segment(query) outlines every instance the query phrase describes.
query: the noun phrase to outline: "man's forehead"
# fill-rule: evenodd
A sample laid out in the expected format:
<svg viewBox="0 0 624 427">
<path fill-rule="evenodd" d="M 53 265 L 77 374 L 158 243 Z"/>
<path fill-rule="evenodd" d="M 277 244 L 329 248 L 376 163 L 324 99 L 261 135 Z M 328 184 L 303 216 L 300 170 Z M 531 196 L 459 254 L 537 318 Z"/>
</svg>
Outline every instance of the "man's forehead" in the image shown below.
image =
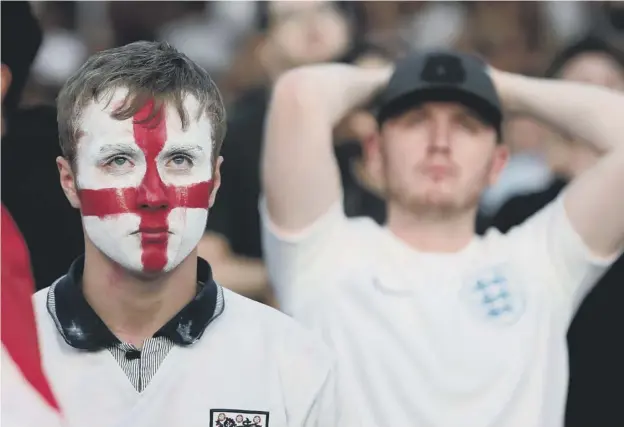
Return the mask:
<svg viewBox="0 0 624 427">
<path fill-rule="evenodd" d="M 331 4 L 334 2 L 327 0 L 307 0 L 305 1 L 290 2 L 288 1 L 273 1 L 269 3 L 269 9 L 276 18 L 291 15 L 289 14 L 310 11 L 327 4 Z"/>
<path fill-rule="evenodd" d="M 406 113 L 412 111 L 440 112 L 455 115 L 459 114 L 463 114 L 472 115 L 474 112 L 474 110 L 466 105 L 458 101 L 441 101 L 429 100 L 413 105 L 412 107 L 405 110 Z"/>
<path fill-rule="evenodd" d="M 117 109 L 123 106 L 128 92 L 128 88 L 117 88 L 100 96 L 98 100 L 93 100 L 87 104 L 81 115 L 80 128 L 83 134 L 91 134 L 102 133 L 106 134 L 117 133 L 126 133 L 131 135 L 134 131 L 133 126 L 133 118 L 118 120 L 112 116 Z M 193 134 L 201 133 L 203 138 L 212 139 L 212 123 L 210 118 L 200 110 L 201 106 L 197 98 L 191 95 L 185 95 L 182 104 L 187 114 L 188 121 L 187 126 L 183 130 L 182 120 L 176 106 L 169 102 L 164 105 L 164 117 L 168 135 L 177 135 L 200 136 Z"/>
</svg>

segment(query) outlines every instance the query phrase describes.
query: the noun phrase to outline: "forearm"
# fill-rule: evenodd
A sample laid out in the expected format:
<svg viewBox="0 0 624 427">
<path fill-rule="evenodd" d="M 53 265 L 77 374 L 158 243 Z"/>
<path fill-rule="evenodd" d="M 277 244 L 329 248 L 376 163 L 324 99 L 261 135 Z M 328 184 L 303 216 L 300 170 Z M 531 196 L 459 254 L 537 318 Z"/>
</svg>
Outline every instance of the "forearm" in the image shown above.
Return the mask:
<svg viewBox="0 0 624 427">
<path fill-rule="evenodd" d="M 624 96 L 612 90 L 580 83 L 532 78 L 501 72 L 495 72 L 493 77 L 506 109 L 512 112 L 529 115 L 555 128 L 561 132 L 591 145 L 601 151 L 607 151 L 620 146 L 623 150 L 622 137 L 624 133 Z"/>
<path fill-rule="evenodd" d="M 284 80 L 291 80 L 292 88 L 297 92 L 304 103 L 309 103 L 311 108 L 322 113 L 333 128 L 348 112 L 370 100 L 380 89 L 386 85 L 392 72 L 391 68 L 366 69 L 354 66 L 341 64 L 321 64 L 302 67 L 293 70 L 284 75 Z"/>
<path fill-rule="evenodd" d="M 339 171 L 333 152 L 332 130 L 348 112 L 369 99 L 386 84 L 391 73 L 390 68 L 384 70 L 361 69 L 348 65 L 325 64 L 298 68 L 283 75 L 276 84 L 267 116 L 262 161 L 262 184 L 272 222 L 283 230 L 299 231 L 311 224 L 328 210 L 341 197 L 341 185 Z"/>
</svg>

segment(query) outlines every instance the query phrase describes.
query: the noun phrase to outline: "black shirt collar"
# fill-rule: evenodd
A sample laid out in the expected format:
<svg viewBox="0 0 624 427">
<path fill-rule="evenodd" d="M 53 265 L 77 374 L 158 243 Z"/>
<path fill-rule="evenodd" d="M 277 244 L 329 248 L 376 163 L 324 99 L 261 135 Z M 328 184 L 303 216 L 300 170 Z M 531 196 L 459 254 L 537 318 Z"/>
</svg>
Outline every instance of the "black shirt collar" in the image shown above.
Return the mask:
<svg viewBox="0 0 624 427">
<path fill-rule="evenodd" d="M 55 323 L 59 332 L 70 346 L 81 350 L 94 351 L 112 347 L 120 343 L 119 339 L 112 333 L 87 302 L 82 291 L 82 278 L 84 266 L 84 255 L 73 262 L 67 274 L 59 279 L 48 291 L 47 308 Z M 195 342 L 200 338 L 210 322 L 220 315 L 224 308 L 222 289 L 213 280 L 210 265 L 202 259 L 198 257 L 197 270 L 197 276 L 199 284 L 199 290 L 194 299 L 190 302 L 158 331 L 153 337 L 166 337 L 178 345 L 187 346 Z"/>
</svg>

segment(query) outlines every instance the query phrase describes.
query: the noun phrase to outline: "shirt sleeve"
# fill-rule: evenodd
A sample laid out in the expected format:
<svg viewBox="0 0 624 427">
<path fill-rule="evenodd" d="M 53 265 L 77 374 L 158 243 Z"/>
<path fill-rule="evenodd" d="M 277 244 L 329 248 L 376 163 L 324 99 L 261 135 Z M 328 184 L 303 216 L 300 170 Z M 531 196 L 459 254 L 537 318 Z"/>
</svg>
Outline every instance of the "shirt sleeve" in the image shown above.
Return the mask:
<svg viewBox="0 0 624 427">
<path fill-rule="evenodd" d="M 304 427 L 348 426 L 359 427 L 363 427 L 362 415 L 361 417 L 351 399 L 352 394 L 345 388 L 346 384 L 340 382 L 336 369 L 330 371 L 314 402 L 313 406 L 303 426 Z"/>
<path fill-rule="evenodd" d="M 574 311 L 578 308 L 583 299 L 619 256 L 619 252 L 607 258 L 599 257 L 592 253 L 581 237 L 576 231 L 569 219 L 563 202 L 565 191 L 557 199 L 527 220 L 524 224 L 514 228 L 509 232 L 512 248 L 523 252 L 516 255 L 527 269 L 541 268 L 546 281 L 553 284 L 551 289 L 558 297 L 563 299 L 563 303 Z"/>
<path fill-rule="evenodd" d="M 338 202 L 307 228 L 296 233 L 288 233 L 278 228 L 270 219 L 264 200 L 260 200 L 260 212 L 262 224 L 262 235 L 263 251 L 269 275 L 282 309 L 292 315 L 299 300 L 309 303 L 311 299 L 323 297 L 325 292 L 336 280 L 338 275 L 345 272 L 353 256 L 352 243 L 349 238 L 349 222 L 344 213 L 342 202 Z"/>
<path fill-rule="evenodd" d="M 322 339 L 318 331 L 303 330 L 299 325 L 293 324 L 283 339 L 277 355 L 286 414 L 289 421 L 289 426 L 296 427 L 338 427 L 342 426 L 355 427 L 361 427 L 360 415 L 357 411 L 352 399 L 355 394 L 351 390 L 353 383 L 346 381 L 344 375 L 340 375 L 339 364 L 335 353 Z"/>
</svg>

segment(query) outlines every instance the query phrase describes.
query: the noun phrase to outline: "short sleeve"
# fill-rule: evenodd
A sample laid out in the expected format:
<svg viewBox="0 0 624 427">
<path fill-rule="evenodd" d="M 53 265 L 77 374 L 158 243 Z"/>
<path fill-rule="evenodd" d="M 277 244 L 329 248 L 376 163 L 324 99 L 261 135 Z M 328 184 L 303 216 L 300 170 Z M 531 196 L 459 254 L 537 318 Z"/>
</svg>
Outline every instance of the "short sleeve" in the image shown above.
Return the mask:
<svg viewBox="0 0 624 427">
<path fill-rule="evenodd" d="M 288 233 L 281 230 L 272 222 L 268 213 L 265 200 L 261 199 L 260 208 L 263 250 L 268 271 L 282 309 L 292 316 L 298 301 L 306 300 L 309 304 L 311 299 L 321 298 L 336 279 L 340 272 L 344 272 L 353 251 L 349 237 L 349 221 L 344 214 L 342 202 L 338 202 L 307 228 L 296 233 Z"/>
<path fill-rule="evenodd" d="M 277 359 L 280 369 L 281 382 L 289 425 L 300 427 L 321 427 L 338 426 L 361 427 L 361 417 L 356 408 L 353 398 L 353 391 L 354 384 L 346 381 L 339 369 L 339 365 L 336 352 L 325 344 L 317 331 L 304 330 L 298 325 L 292 325 L 298 327 L 289 329 L 288 334 L 284 336 L 283 345 L 277 353 Z"/>
<path fill-rule="evenodd" d="M 335 365 L 328 375 L 316 398 L 303 427 L 347 426 L 360 427 L 364 426 L 361 414 L 357 410 L 352 398 L 354 394 L 349 392 L 344 382 L 341 382 L 336 370 Z"/>
<path fill-rule="evenodd" d="M 565 305 L 575 312 L 586 295 L 618 257 L 619 253 L 607 258 L 602 258 L 594 255 L 576 231 L 569 219 L 563 202 L 564 192 L 554 201 L 530 218 L 523 224 L 510 230 L 508 236 L 512 247 L 521 264 L 528 269 L 540 269 L 545 282 L 551 283 L 551 290 L 562 299 Z"/>
</svg>

